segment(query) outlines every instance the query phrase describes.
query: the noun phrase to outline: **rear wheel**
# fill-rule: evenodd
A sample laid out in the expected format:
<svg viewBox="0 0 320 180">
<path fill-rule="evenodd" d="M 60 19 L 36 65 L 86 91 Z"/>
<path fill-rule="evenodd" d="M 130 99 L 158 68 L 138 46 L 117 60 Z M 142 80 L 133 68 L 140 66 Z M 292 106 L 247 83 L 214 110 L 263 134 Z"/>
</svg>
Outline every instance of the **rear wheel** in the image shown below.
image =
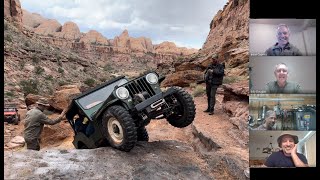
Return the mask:
<svg viewBox="0 0 320 180">
<path fill-rule="evenodd" d="M 137 140 L 140 141 L 147 141 L 148 143 L 149 139 L 148 133 L 147 131 L 145 127 L 145 126 L 138 128 L 137 133 Z"/>
<path fill-rule="evenodd" d="M 175 103 L 176 107 L 173 109 L 174 113 L 167 117 L 167 120 L 172 126 L 180 128 L 186 127 L 192 123 L 195 117 L 195 105 L 192 96 L 183 89 L 180 87 L 173 87 L 176 91 L 176 92 L 172 94 L 172 97 L 173 101 L 177 101 Z"/>
<path fill-rule="evenodd" d="M 135 146 L 137 139 L 137 131 L 134 122 L 132 118 L 127 110 L 120 106 L 113 106 L 109 108 L 108 109 L 103 116 L 102 124 L 104 131 L 104 135 L 108 141 L 111 146 L 117 149 L 124 151 L 129 151 Z"/>
</svg>

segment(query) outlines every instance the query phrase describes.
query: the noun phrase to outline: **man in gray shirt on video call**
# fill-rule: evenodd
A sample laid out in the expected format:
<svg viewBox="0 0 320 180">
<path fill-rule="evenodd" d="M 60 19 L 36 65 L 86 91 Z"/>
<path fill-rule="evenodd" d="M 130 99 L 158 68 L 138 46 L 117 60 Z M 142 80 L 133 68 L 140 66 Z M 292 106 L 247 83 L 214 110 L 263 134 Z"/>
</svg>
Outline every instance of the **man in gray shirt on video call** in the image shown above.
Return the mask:
<svg viewBox="0 0 320 180">
<path fill-rule="evenodd" d="M 277 43 L 268 49 L 265 52 L 267 56 L 302 56 L 302 54 L 299 50 L 299 49 L 294 46 L 290 43 L 289 42 L 290 31 L 288 26 L 284 24 L 280 24 L 277 28 L 277 36 L 276 34 L 277 39 Z"/>
<path fill-rule="evenodd" d="M 276 78 L 276 81 L 273 81 L 266 84 L 266 93 L 273 94 L 283 93 L 290 94 L 300 93 L 300 85 L 297 83 L 293 82 L 289 82 L 287 81 L 289 70 L 288 72 L 288 68 L 285 63 L 280 63 L 276 65 L 275 68 L 274 74 Z"/>
</svg>

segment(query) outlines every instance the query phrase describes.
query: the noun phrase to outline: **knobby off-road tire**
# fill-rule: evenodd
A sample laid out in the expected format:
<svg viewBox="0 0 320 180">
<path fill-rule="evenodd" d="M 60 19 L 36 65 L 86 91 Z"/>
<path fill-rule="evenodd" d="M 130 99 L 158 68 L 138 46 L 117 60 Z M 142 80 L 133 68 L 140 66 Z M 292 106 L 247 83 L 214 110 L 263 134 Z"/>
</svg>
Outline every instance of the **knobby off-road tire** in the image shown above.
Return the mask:
<svg viewBox="0 0 320 180">
<path fill-rule="evenodd" d="M 140 141 L 144 141 L 148 142 L 149 140 L 148 132 L 147 131 L 145 127 L 145 126 L 138 128 L 137 131 L 137 140 Z"/>
<path fill-rule="evenodd" d="M 131 116 L 127 110 L 120 106 L 113 106 L 108 108 L 106 112 L 104 113 L 102 121 L 102 125 L 104 130 L 104 134 L 110 145 L 115 148 L 124 151 L 130 151 L 135 145 L 137 141 L 137 129 L 136 129 L 134 121 Z"/>
<path fill-rule="evenodd" d="M 176 91 L 173 95 L 177 100 L 178 105 L 174 110 L 175 113 L 166 118 L 168 119 L 167 120 L 172 126 L 180 128 L 186 127 L 192 123 L 195 117 L 195 105 L 192 96 L 183 89 L 180 87 L 173 87 Z"/>
</svg>

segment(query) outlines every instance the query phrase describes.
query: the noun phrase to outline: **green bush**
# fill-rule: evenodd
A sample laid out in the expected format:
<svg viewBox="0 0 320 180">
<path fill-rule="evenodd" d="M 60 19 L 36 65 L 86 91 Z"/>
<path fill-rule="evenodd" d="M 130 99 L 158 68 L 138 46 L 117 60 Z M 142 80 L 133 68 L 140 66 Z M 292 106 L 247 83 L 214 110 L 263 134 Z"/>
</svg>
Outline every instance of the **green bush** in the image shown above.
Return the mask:
<svg viewBox="0 0 320 180">
<path fill-rule="evenodd" d="M 21 80 L 20 83 L 21 88 L 25 95 L 27 95 L 31 93 L 32 94 L 38 94 L 39 90 L 38 88 L 39 84 L 39 81 L 38 80 L 30 79 L 28 80 Z"/>
<path fill-rule="evenodd" d="M 9 97 L 13 97 L 15 95 L 14 92 L 8 91 L 6 93 L 5 91 L 5 96 Z"/>
<path fill-rule="evenodd" d="M 27 47 L 30 47 L 30 43 L 27 41 L 23 44 Z"/>
<path fill-rule="evenodd" d="M 21 59 L 18 64 L 19 64 L 20 71 L 21 69 L 22 71 L 24 67 L 26 62 L 22 59 Z"/>
<path fill-rule="evenodd" d="M 35 54 L 33 54 L 31 58 L 32 58 L 33 65 L 34 64 L 38 64 L 40 62 L 40 58 Z"/>
<path fill-rule="evenodd" d="M 104 71 L 105 71 L 109 72 L 114 70 L 114 69 L 111 64 L 105 64 L 104 69 L 103 67 Z"/>
<path fill-rule="evenodd" d="M 95 82 L 95 80 L 90 78 L 89 78 L 85 80 L 84 83 L 89 86 L 92 87 L 94 86 Z"/>
<path fill-rule="evenodd" d="M 58 82 L 59 87 L 60 86 L 67 85 L 68 83 L 62 80 Z"/>
<path fill-rule="evenodd" d="M 205 94 L 206 90 L 205 87 L 198 85 L 198 87 L 197 85 L 193 91 L 192 95 L 195 97 L 201 96 L 201 95 Z"/>
<path fill-rule="evenodd" d="M 49 81 L 53 81 L 53 76 L 51 75 L 49 75 L 44 78 Z"/>
<path fill-rule="evenodd" d="M 12 35 L 8 34 L 6 34 L 4 38 L 6 41 L 11 42 L 13 41 L 13 39 Z"/>
<path fill-rule="evenodd" d="M 244 79 L 239 76 L 226 76 L 225 78 L 224 76 L 223 83 L 223 84 L 227 84 L 234 83 L 238 81 L 242 80 Z"/>
<path fill-rule="evenodd" d="M 59 67 L 58 70 L 59 73 L 63 74 L 64 73 L 64 69 L 63 69 Z"/>
<path fill-rule="evenodd" d="M 40 66 L 36 66 L 34 70 L 35 74 L 39 75 L 43 73 L 45 71 L 44 68 L 43 68 Z"/>
</svg>

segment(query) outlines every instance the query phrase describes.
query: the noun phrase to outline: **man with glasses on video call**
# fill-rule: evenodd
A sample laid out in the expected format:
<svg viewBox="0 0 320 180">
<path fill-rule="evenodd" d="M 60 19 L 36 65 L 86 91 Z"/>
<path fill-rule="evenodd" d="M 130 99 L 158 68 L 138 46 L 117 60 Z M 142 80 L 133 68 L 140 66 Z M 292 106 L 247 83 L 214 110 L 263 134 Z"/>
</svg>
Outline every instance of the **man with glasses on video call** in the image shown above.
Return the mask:
<svg viewBox="0 0 320 180">
<path fill-rule="evenodd" d="M 285 24 L 279 24 L 277 28 L 277 36 L 276 34 L 277 39 L 277 43 L 268 49 L 265 52 L 267 56 L 302 56 L 302 54 L 299 50 L 299 49 L 294 46 L 290 43 L 289 42 L 290 32 L 289 27 Z"/>
</svg>

